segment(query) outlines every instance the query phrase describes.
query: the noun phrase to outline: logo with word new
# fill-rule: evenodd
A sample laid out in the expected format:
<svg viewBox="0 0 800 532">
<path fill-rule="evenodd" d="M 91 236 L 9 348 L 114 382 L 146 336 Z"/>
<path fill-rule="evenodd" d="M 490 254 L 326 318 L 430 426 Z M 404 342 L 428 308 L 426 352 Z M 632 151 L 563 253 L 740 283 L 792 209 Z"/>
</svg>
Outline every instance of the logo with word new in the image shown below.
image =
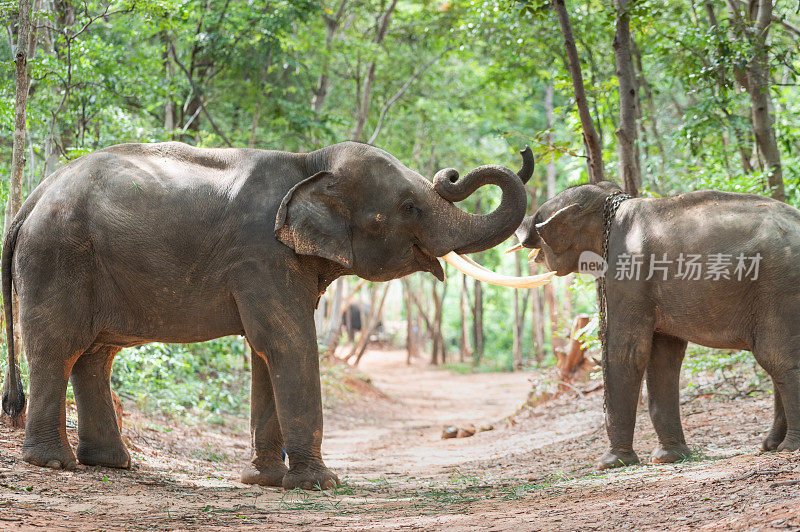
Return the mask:
<svg viewBox="0 0 800 532">
<path fill-rule="evenodd" d="M 578 273 L 591 275 L 596 279 L 604 277 L 608 269 L 608 264 L 601 256 L 591 251 L 583 251 L 579 258 L 578 269 Z"/>
</svg>

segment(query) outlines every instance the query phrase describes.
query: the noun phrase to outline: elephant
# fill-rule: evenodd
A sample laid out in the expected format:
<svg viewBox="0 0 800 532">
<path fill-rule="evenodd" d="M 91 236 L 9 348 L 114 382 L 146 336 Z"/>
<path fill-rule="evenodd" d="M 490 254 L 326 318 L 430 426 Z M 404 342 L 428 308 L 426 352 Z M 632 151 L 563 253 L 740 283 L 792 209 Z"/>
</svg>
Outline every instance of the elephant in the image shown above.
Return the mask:
<svg viewBox="0 0 800 532">
<path fill-rule="evenodd" d="M 596 462 L 599 469 L 636 464 L 639 459 L 633 448 L 633 434 L 639 393 L 643 378 L 647 381 L 649 412 L 659 442 L 651 456 L 653 463 L 670 463 L 690 457 L 681 424 L 679 406 L 679 374 L 688 341 L 708 347 L 751 351 L 774 382 L 774 422 L 761 447 L 764 451 L 800 450 L 800 298 L 800 211 L 781 202 L 757 195 L 714 191 L 697 191 L 664 198 L 625 198 L 616 184 L 604 182 L 571 187 L 542 204 L 533 216 L 527 216 L 516 233 L 523 247 L 541 250 L 535 259 L 560 276 L 588 269 L 586 261 L 603 255 L 604 231 L 608 219 L 606 288 L 607 328 L 603 371 L 606 393 L 606 426 L 611 449 Z M 638 261 L 639 275 L 630 267 Z M 618 203 L 616 215 L 609 208 Z"/>
<path fill-rule="evenodd" d="M 451 252 L 470 253 L 490 248 L 510 237 L 525 215 L 526 197 L 523 185 L 533 171 L 532 154 L 526 150 L 519 174 L 498 165 L 482 165 L 461 178 L 455 169 L 440 170 L 432 183 L 388 153 L 370 145 L 347 141 L 307 153 L 246 149 L 206 149 L 170 142 L 115 145 L 80 157 L 51 174 L 28 197 L 8 229 L 2 250 L 2 282 L 9 362 L 2 405 L 14 419 L 26 407 L 13 345 L 12 286 L 17 290 L 23 342 L 29 362 L 30 389 L 22 459 L 39 466 L 72 470 L 79 463 L 128 469 L 131 461 L 116 424 L 109 381 L 113 358 L 122 348 L 152 342 L 197 342 L 242 333 L 253 349 L 251 385 L 251 458 L 241 473 L 242 482 L 287 488 L 322 489 L 336 486 L 338 479 L 322 460 L 323 421 L 313 309 L 330 283 L 342 275 L 356 275 L 371 281 L 385 281 L 423 270 L 443 281 L 444 273 L 438 258 Z M 501 205 L 486 215 L 469 214 L 452 205 L 488 183 L 502 189 Z M 65 394 L 71 379 L 78 412 L 78 446 L 74 455 L 65 432 Z M 284 446 L 289 459 L 288 469 L 280 455 Z"/>
<path fill-rule="evenodd" d="M 353 343 L 356 331 L 362 331 L 362 328 L 367 326 L 367 321 L 372 307 L 369 304 L 358 301 L 353 301 L 345 308 L 342 314 L 342 324 L 347 332 L 349 341 Z M 375 328 L 378 334 L 381 334 L 383 325 L 379 320 Z"/>
</svg>

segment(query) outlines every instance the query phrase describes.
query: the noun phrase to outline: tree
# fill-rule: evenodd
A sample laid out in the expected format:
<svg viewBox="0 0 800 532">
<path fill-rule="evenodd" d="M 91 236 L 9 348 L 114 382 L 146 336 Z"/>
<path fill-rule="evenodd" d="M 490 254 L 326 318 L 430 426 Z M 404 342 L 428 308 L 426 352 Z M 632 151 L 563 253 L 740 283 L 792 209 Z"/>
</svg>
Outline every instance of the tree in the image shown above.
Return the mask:
<svg viewBox="0 0 800 532">
<path fill-rule="evenodd" d="M 771 86 L 767 39 L 773 17 L 773 7 L 772 0 L 750 0 L 746 16 L 741 13 L 736 0 L 727 0 L 739 38 L 750 42 L 752 49 L 751 56 L 745 66 L 746 75 L 743 84 L 749 95 L 752 108 L 751 113 L 753 133 L 760 153 L 764 160 L 768 186 L 771 197 L 785 202 L 785 194 L 781 158 L 774 127 L 774 115 L 772 99 L 770 94 Z"/>
<path fill-rule="evenodd" d="M 630 18 L 628 7 L 629 0 L 615 0 L 616 10 L 616 29 L 613 45 L 615 53 L 617 80 L 619 84 L 618 90 L 619 96 L 619 126 L 616 132 L 618 143 L 619 160 L 620 172 L 625 192 L 636 197 L 641 181 L 637 135 L 638 99 L 632 58 L 629 22 Z"/>
<path fill-rule="evenodd" d="M 568 60 L 568 66 L 583 133 L 583 138 L 588 160 L 589 176 L 591 182 L 595 183 L 604 180 L 604 167 L 602 155 L 602 147 L 590 114 L 586 97 L 580 63 L 569 17 L 566 7 L 565 0 L 553 0 L 552 4 L 558 17 Z"/>
</svg>

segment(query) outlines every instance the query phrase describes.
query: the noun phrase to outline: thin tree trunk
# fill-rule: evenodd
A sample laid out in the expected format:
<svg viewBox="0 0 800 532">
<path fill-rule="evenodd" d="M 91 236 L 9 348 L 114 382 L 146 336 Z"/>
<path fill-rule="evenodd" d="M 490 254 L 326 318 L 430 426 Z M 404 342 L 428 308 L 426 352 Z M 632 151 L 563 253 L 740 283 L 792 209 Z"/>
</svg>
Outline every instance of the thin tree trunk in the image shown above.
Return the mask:
<svg viewBox="0 0 800 532">
<path fill-rule="evenodd" d="M 534 342 L 534 353 L 537 364 L 542 364 L 545 356 L 544 347 L 545 343 L 544 318 L 544 304 L 542 290 L 536 288 L 532 290 L 533 303 L 532 318 L 532 327 Z M 529 261 L 529 274 L 534 275 L 537 268 L 535 263 Z"/>
<path fill-rule="evenodd" d="M 564 0 L 551 0 L 558 17 L 567 54 L 574 94 L 582 128 L 584 141 L 587 151 L 589 175 L 592 184 L 604 180 L 604 167 L 602 157 L 602 147 L 590 114 L 584 88 L 580 64 L 571 25 Z"/>
<path fill-rule="evenodd" d="M 516 290 L 512 292 L 513 302 L 513 312 L 514 316 L 513 331 L 513 369 L 517 371 L 521 370 L 523 366 L 523 342 L 525 314 L 532 289 L 531 290 L 521 291 Z M 515 276 L 520 277 L 522 273 L 519 253 L 514 255 L 514 264 Z"/>
<path fill-rule="evenodd" d="M 375 330 L 379 322 L 382 311 L 391 283 L 386 282 L 382 294 L 376 306 L 374 297 L 372 301 L 371 311 L 368 319 L 365 320 L 362 312 L 362 328 L 360 337 L 358 342 L 354 347 L 352 353 L 344 360 L 348 360 L 353 356 L 355 356 L 354 366 L 358 365 L 366 350 L 370 337 Z M 377 289 L 375 293 L 377 296 Z"/>
<path fill-rule="evenodd" d="M 406 361 L 407 365 L 411 365 L 411 360 L 418 355 L 417 350 L 413 307 L 410 283 L 407 278 L 403 278 L 402 281 L 404 296 L 404 301 L 406 317 L 406 343 L 407 357 Z"/>
<path fill-rule="evenodd" d="M 31 34 L 31 7 L 30 0 L 19 0 L 18 38 L 15 53 L 15 116 L 12 152 L 10 189 L 5 212 L 5 230 L 8 231 L 23 202 L 23 191 L 22 187 L 25 167 L 26 127 L 26 120 L 27 104 L 30 80 L 27 64 Z M 13 338 L 7 340 L 14 342 L 17 363 L 9 365 L 7 369 L 6 378 L 11 382 L 18 380 L 17 373 L 19 369 L 17 365 L 22 356 L 21 331 L 19 320 L 19 300 L 15 293 L 11 293 L 14 301 L 12 316 L 4 316 L 5 320 L 12 319 L 14 326 L 14 333 Z M 19 415 L 16 419 L 20 422 L 25 419 L 23 410 L 23 415 Z"/>
<path fill-rule="evenodd" d="M 461 273 L 460 309 L 461 321 L 460 344 L 459 361 L 463 363 L 467 359 L 471 358 L 472 355 L 469 344 L 469 336 L 468 332 L 469 328 L 468 318 L 469 312 L 469 305 L 468 300 L 469 296 L 467 280 L 467 276 Z"/>
<path fill-rule="evenodd" d="M 473 292 L 474 296 L 473 315 L 473 355 L 472 360 L 473 366 L 478 366 L 482 360 L 484 352 L 483 310 L 483 304 L 482 283 L 475 278 Z"/>
<path fill-rule="evenodd" d="M 777 142 L 774 127 L 774 115 L 772 99 L 770 93 L 770 79 L 768 55 L 766 42 L 772 17 L 772 0 L 757 0 L 757 8 L 753 22 L 755 31 L 749 32 L 752 37 L 755 52 L 746 67 L 747 89 L 751 102 L 753 131 L 758 147 L 766 168 L 768 186 L 772 197 L 780 201 L 785 201 L 785 194 L 782 173 L 781 155 Z"/>
<path fill-rule="evenodd" d="M 312 98 L 311 107 L 314 112 L 320 112 L 327 96 L 329 84 L 329 76 L 330 54 L 332 42 L 338 29 L 348 0 L 341 0 L 335 15 L 331 17 L 323 15 L 324 20 L 326 27 L 326 34 L 323 51 L 322 50 L 323 61 L 319 78 Z"/>
<path fill-rule="evenodd" d="M 326 355 L 329 357 L 333 356 L 338 345 L 341 330 L 343 291 L 344 279 L 340 277 L 334 283 L 333 295 L 331 297 L 331 303 L 329 320 L 321 340 L 322 345 L 326 346 Z"/>
<path fill-rule="evenodd" d="M 619 124 L 616 133 L 618 141 L 618 148 L 620 172 L 625 192 L 633 196 L 637 196 L 641 181 L 636 125 L 638 101 L 631 53 L 628 0 L 616 0 L 616 30 L 613 46 L 615 54 L 616 70 L 619 86 Z"/>
<path fill-rule="evenodd" d="M 359 106 L 356 116 L 356 120 L 350 136 L 351 140 L 358 141 L 361 139 L 363 132 L 369 113 L 371 94 L 371 89 L 374 79 L 377 66 L 377 58 L 374 57 L 368 68 L 364 83 Z M 376 47 L 380 47 L 388 31 L 392 15 L 399 0 L 393 0 L 382 17 L 376 31 L 375 37 L 373 41 Z"/>
</svg>

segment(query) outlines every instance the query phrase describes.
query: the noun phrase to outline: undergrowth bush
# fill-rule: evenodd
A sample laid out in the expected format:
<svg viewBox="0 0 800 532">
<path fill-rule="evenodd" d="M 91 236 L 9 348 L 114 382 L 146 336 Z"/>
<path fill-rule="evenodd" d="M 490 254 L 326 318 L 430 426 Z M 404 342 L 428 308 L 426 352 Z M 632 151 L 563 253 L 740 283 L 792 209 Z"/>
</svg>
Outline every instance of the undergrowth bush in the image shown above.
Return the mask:
<svg viewBox="0 0 800 532">
<path fill-rule="evenodd" d="M 173 417 L 188 419 L 194 418 L 213 423 L 222 423 L 227 415 L 241 417 L 247 414 L 249 406 L 249 368 L 245 367 L 243 355 L 244 340 L 237 336 L 231 336 L 195 344 L 171 344 L 153 343 L 123 350 L 115 359 L 111 380 L 113 389 L 124 399 L 133 400 L 138 408 L 146 412 L 158 412 Z"/>
</svg>

